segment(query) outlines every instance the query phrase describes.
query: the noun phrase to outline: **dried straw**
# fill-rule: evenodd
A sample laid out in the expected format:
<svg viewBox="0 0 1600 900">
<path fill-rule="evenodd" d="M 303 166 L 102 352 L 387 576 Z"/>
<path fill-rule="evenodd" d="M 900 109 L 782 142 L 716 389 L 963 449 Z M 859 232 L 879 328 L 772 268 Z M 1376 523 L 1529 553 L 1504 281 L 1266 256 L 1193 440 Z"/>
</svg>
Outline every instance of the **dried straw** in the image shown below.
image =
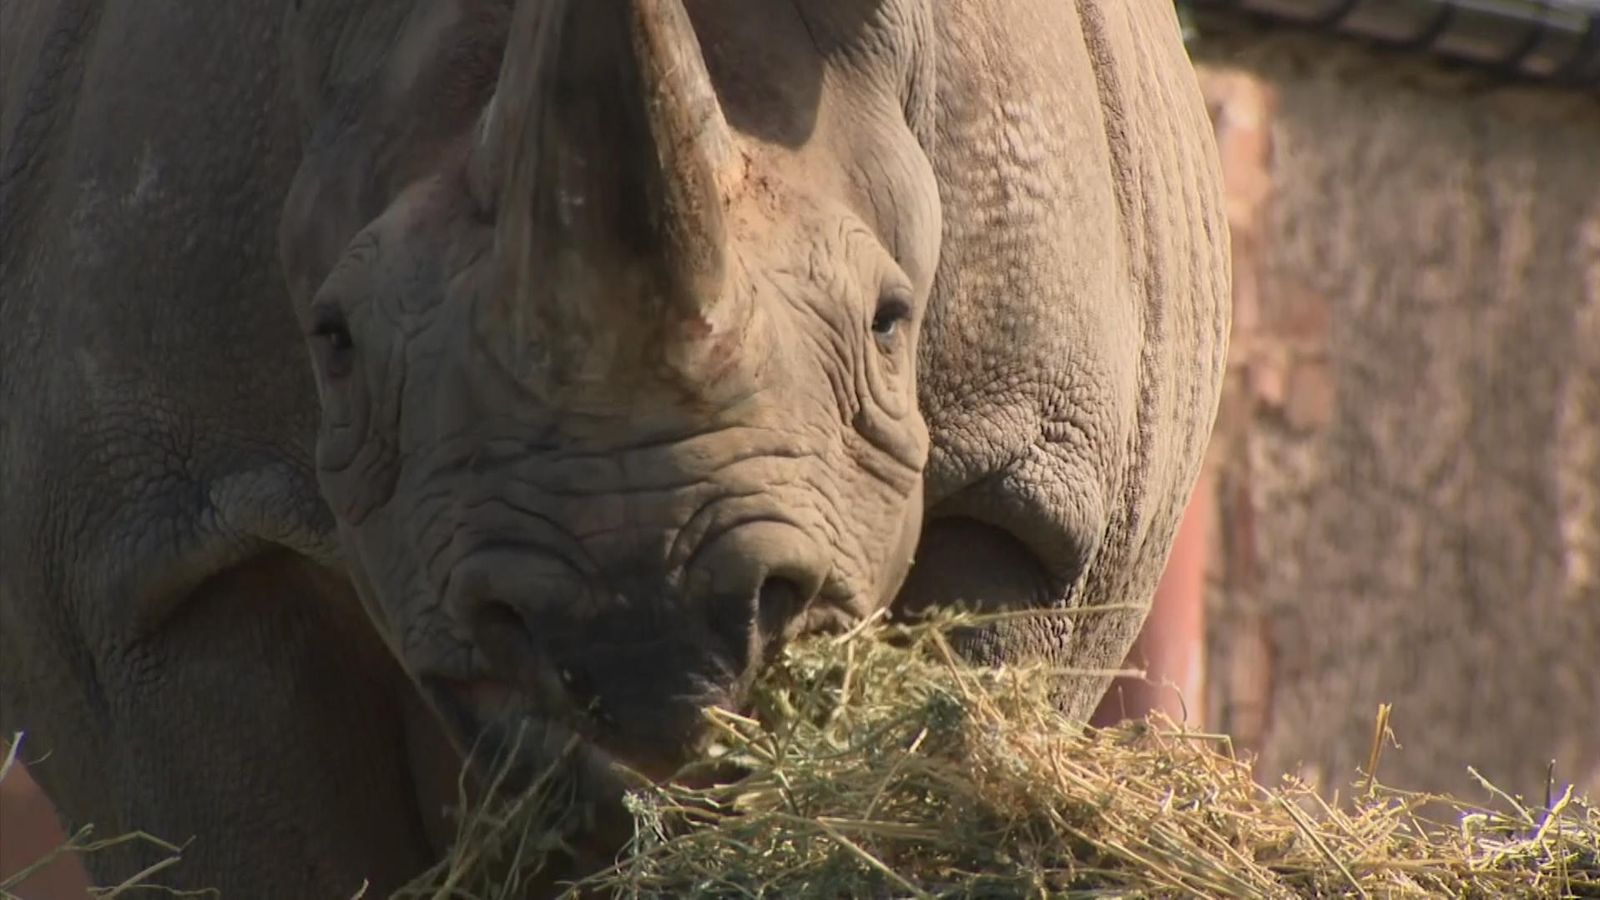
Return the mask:
<svg viewBox="0 0 1600 900">
<path fill-rule="evenodd" d="M 972 619 L 949 618 L 912 627 L 875 624 L 839 638 L 809 640 L 788 649 L 758 684 L 751 717 L 709 712 L 721 742 L 714 764 L 744 773 L 735 781 L 708 789 L 646 784 L 626 796 L 636 835 L 614 864 L 575 883 L 559 883 L 571 837 L 582 831 L 585 812 L 558 764 L 526 792 L 469 809 L 451 855 L 397 896 L 435 900 L 480 900 L 558 894 L 564 897 L 900 897 L 979 898 L 1086 897 L 1600 897 L 1600 811 L 1563 788 L 1535 807 L 1482 782 L 1497 800 L 1496 809 L 1384 787 L 1375 776 L 1388 732 L 1387 709 L 1380 710 L 1368 765 L 1346 799 L 1330 801 L 1295 780 L 1262 787 L 1225 737 L 1186 730 L 1164 720 L 1089 730 L 1058 715 L 1047 693 L 1053 673 L 1023 668 L 971 668 L 958 662 L 947 635 Z M 113 843 L 94 844 L 84 829 L 58 852 L 93 852 Z M 115 896 L 159 873 L 151 870 L 104 895 Z M 27 871 L 0 882 L 0 896 L 8 896 Z M 15 760 L 17 741 L 0 762 L 0 779 Z"/>
<path fill-rule="evenodd" d="M 615 865 L 566 887 L 562 896 L 868 897 L 1600 897 L 1600 813 L 1565 790 L 1538 809 L 1496 791 L 1504 810 L 1489 811 L 1448 798 L 1388 789 L 1372 778 L 1387 731 L 1387 710 L 1380 714 L 1368 770 L 1347 801 L 1329 803 L 1303 783 L 1260 786 L 1224 736 L 1187 731 L 1163 720 L 1095 731 L 1061 718 L 1048 698 L 1049 675 L 1036 669 L 978 669 L 958 663 L 946 636 L 970 618 L 909 627 L 875 625 L 843 638 L 811 640 L 789 649 L 759 683 L 752 717 L 709 712 L 721 740 L 717 762 L 746 772 L 737 782 L 701 791 L 672 785 L 643 787 L 627 796 L 637 834 Z M 514 801 L 512 813 L 468 819 L 455 855 L 407 893 L 420 898 L 517 897 L 546 866 L 556 838 L 528 838 L 528 824 L 563 820 L 549 784 Z M 1452 810 L 1448 821 L 1426 810 Z"/>
</svg>

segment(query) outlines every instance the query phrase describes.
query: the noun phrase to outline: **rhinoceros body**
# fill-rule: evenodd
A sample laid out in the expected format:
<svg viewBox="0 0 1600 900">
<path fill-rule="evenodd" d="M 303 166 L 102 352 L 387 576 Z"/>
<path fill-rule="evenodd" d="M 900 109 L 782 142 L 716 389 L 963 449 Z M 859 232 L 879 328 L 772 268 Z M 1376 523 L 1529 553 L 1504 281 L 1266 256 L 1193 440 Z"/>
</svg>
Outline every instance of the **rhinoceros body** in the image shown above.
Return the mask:
<svg viewBox="0 0 1600 900">
<path fill-rule="evenodd" d="M 1132 640 L 1169 548 L 1216 409 L 1228 326 L 1227 242 L 1209 125 L 1169 2 L 1101 0 L 540 3 L 440 2 L 14 3 L 4 4 L 4 168 L 0 175 L 3 508 L 0 512 L 0 728 L 24 730 L 40 778 L 69 821 L 192 841 L 171 883 L 221 888 L 225 896 L 341 896 L 390 888 L 438 856 L 462 749 L 497 741 L 509 721 L 580 740 L 589 757 L 664 773 L 702 746 L 697 709 L 733 704 L 782 640 L 874 613 L 964 602 L 1000 609 L 1114 608 L 1091 616 L 1041 615 L 970 635 L 963 649 L 983 662 L 1039 656 L 1084 670 L 1116 666 Z M 1062 707 L 1087 718 L 1105 679 L 1063 675 Z M 89 859 L 103 881 L 148 861 L 130 848 Z"/>
</svg>

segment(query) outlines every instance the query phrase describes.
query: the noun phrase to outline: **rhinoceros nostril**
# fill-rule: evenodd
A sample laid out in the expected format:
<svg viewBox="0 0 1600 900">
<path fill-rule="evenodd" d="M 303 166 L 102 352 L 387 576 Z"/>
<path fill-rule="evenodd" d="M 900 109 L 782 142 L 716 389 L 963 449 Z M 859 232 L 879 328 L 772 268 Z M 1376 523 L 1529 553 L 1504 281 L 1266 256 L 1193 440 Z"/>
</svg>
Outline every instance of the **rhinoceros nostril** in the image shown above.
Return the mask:
<svg viewBox="0 0 1600 900">
<path fill-rule="evenodd" d="M 769 656 L 790 623 L 802 610 L 808 597 L 798 582 L 786 577 L 768 577 L 753 593 L 725 597 L 710 609 L 710 627 L 724 648 L 734 673 L 745 674 L 752 665 Z"/>
<path fill-rule="evenodd" d="M 488 600 L 480 603 L 472 610 L 468 624 L 472 638 L 497 674 L 511 684 L 523 690 L 529 689 L 537 677 L 535 667 L 537 651 L 532 637 L 521 615 L 509 605 L 498 601 Z"/>
<path fill-rule="evenodd" d="M 769 644 L 781 636 L 786 627 L 801 611 L 808 598 L 800 584 L 792 579 L 784 577 L 770 577 L 764 581 L 759 590 L 757 601 L 757 626 L 764 642 Z"/>
<path fill-rule="evenodd" d="M 537 707 L 548 713 L 562 711 L 583 711 L 595 705 L 596 695 L 592 680 L 584 667 L 560 660 L 547 643 L 516 608 L 502 601 L 485 600 L 473 611 L 471 625 L 473 638 L 497 675 L 527 695 Z"/>
<path fill-rule="evenodd" d="M 810 597 L 799 582 L 789 577 L 771 576 L 766 578 L 754 592 L 737 595 L 724 595 L 709 608 L 711 630 L 723 645 L 735 672 L 743 673 L 755 662 L 773 650 L 789 625 L 802 610 Z"/>
</svg>

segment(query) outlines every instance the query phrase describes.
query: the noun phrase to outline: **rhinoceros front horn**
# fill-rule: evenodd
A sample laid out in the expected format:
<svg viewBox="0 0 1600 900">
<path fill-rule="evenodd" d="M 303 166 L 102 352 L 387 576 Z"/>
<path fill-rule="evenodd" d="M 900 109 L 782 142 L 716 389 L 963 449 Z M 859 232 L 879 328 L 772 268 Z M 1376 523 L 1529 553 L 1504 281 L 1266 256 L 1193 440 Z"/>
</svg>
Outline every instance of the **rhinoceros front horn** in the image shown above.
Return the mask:
<svg viewBox="0 0 1600 900">
<path fill-rule="evenodd" d="M 490 183 L 499 183 L 496 244 L 503 277 L 502 292 L 529 337 L 543 342 L 577 340 L 602 330 L 620 314 L 634 321 L 689 320 L 688 333 L 703 333 L 723 292 L 724 248 L 722 179 L 732 155 L 732 141 L 689 18 L 679 0 L 522 0 L 515 14 L 496 95 L 486 114 L 480 138 Z"/>
</svg>

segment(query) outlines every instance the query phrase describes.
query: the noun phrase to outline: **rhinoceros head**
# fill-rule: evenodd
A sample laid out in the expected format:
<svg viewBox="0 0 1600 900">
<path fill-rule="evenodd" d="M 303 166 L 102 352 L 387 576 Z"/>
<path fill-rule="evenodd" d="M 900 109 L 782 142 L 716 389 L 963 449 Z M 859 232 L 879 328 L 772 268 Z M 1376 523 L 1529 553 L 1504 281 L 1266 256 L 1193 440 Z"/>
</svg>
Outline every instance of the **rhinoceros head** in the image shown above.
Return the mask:
<svg viewBox="0 0 1600 900">
<path fill-rule="evenodd" d="M 402 160 L 373 155 L 393 187 L 327 271 L 304 313 L 324 411 L 316 458 L 354 580 L 395 651 L 469 743 L 506 709 L 646 771 L 664 772 L 700 746 L 704 705 L 734 704 L 767 653 L 797 631 L 850 620 L 890 603 L 905 575 L 919 530 L 927 431 L 916 402 L 917 330 L 937 262 L 940 220 L 934 175 L 904 116 L 904 74 L 887 53 L 851 61 L 852 44 L 889 40 L 862 21 L 779 21 L 707 12 L 697 32 L 678 0 L 521 3 L 509 19 L 503 63 L 471 115 L 409 113 L 424 151 Z M 438 72 L 410 59 L 404 38 L 371 104 L 421 91 L 442 104 Z M 290 208 L 316 205 L 315 173 L 304 169 Z"/>
</svg>

